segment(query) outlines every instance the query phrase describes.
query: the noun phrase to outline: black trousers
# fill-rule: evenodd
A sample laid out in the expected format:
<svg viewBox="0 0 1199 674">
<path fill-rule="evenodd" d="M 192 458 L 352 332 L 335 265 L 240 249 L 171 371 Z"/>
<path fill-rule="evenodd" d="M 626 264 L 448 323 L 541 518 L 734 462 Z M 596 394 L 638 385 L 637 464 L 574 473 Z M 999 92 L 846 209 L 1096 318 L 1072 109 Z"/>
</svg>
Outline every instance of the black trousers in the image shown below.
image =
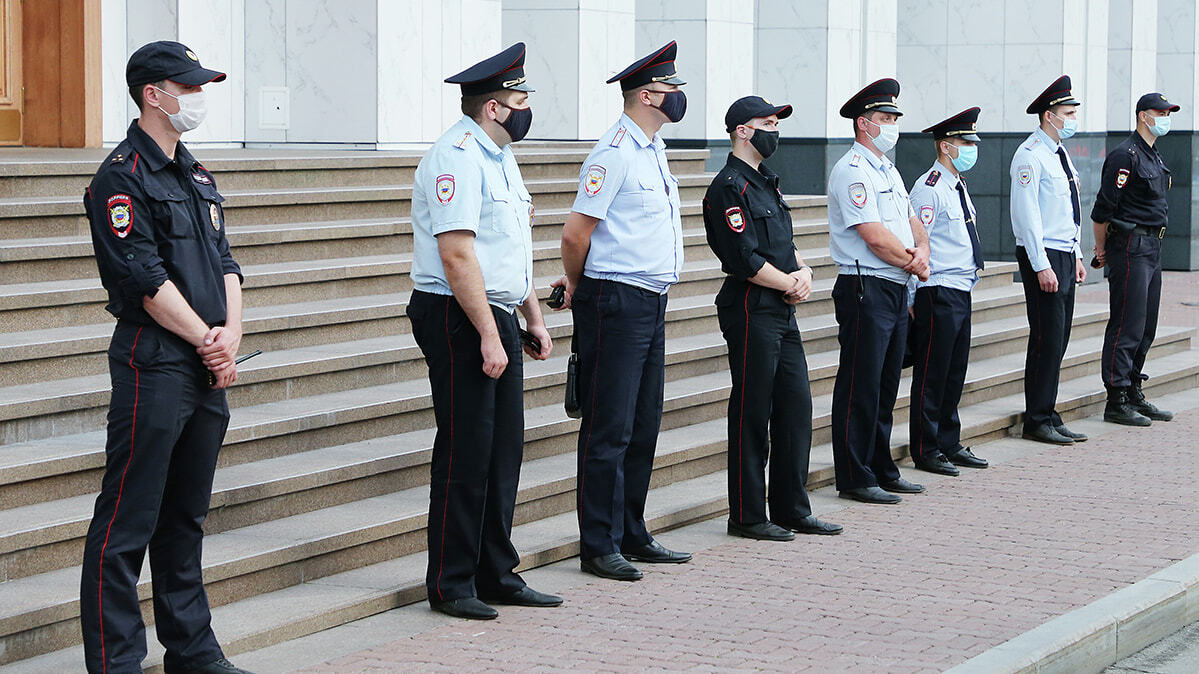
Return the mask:
<svg viewBox="0 0 1199 674">
<path fill-rule="evenodd" d="M 908 321 L 906 301 L 906 286 L 876 277 L 841 274 L 835 282 L 833 296 L 840 348 L 839 366 L 834 386 L 832 409 L 832 439 L 836 478 L 836 487 L 839 491 L 873 486 L 898 479 L 901 475 L 890 454 L 890 437 L 907 336 Z"/>
<path fill-rule="evenodd" d="M 579 356 L 578 381 L 579 398 L 583 416 L 578 437 L 578 513 L 583 560 L 649 544 L 653 541 L 643 518 L 662 413 L 664 388 L 666 296 L 615 281 L 599 280 L 583 276 L 572 298 L 575 342 Z"/>
<path fill-rule="evenodd" d="M 514 571 L 520 560 L 510 538 L 523 452 L 523 366 L 516 315 L 491 307 L 509 362 L 498 380 L 484 374 L 480 335 L 454 297 L 413 291 L 407 310 L 415 338 L 428 366 L 437 429 L 432 452 L 426 584 L 430 601 L 448 601 L 467 597 L 505 595 L 521 590 L 526 584 Z"/>
<path fill-rule="evenodd" d="M 926 286 L 917 289 L 913 309 L 915 313 L 910 326 L 914 360 L 911 390 L 910 425 L 910 449 L 913 460 L 924 459 L 937 453 L 952 454 L 959 450 L 961 425 L 958 410 L 969 359 L 971 332 L 971 293 L 967 291 L 937 286 Z"/>
<path fill-rule="evenodd" d="M 80 599 L 81 621 L 86 668 L 91 672 L 139 672 L 146 653 L 145 632 L 136 587 L 148 547 L 156 632 L 166 650 L 165 663 L 168 667 L 199 666 L 224 656 L 210 627 L 210 612 L 202 578 L 202 525 L 207 515 L 217 457 L 230 418 L 224 390 L 211 390 L 201 359 L 187 342 L 158 326 L 118 322 L 108 351 L 112 390 L 107 422 L 106 467 L 84 548 Z"/>
<path fill-rule="evenodd" d="M 1123 233 L 1111 233 L 1106 240 L 1105 251 L 1109 285 L 1110 313 L 1104 340 L 1101 375 L 1105 386 L 1121 388 L 1130 386 L 1141 379 L 1145 360 L 1156 334 L 1161 292 L 1161 240 L 1155 237 Z"/>
<path fill-rule="evenodd" d="M 1032 269 L 1026 251 L 1018 245 L 1016 254 L 1025 294 L 1029 331 L 1024 381 L 1026 405 L 1024 415 L 1024 430 L 1030 430 L 1046 424 L 1062 425 L 1061 416 L 1054 410 L 1058 389 L 1062 360 L 1069 341 L 1074 311 L 1076 259 L 1073 253 L 1049 249 L 1044 250 L 1058 281 L 1058 292 L 1048 293 L 1041 291 L 1036 273 Z"/>
<path fill-rule="evenodd" d="M 766 467 L 769 459 L 770 472 L 769 491 L 770 519 L 784 523 L 809 516 L 811 510 L 805 487 L 808 473 L 811 442 L 812 403 L 806 358 L 793 307 L 783 303 L 778 292 L 740 281 L 726 280 L 725 285 L 741 285 L 717 297 L 742 300 L 727 305 L 718 300 L 717 309 L 721 330 L 727 343 L 732 385 L 728 406 L 728 487 L 731 521 L 747 525 L 767 521 Z"/>
</svg>

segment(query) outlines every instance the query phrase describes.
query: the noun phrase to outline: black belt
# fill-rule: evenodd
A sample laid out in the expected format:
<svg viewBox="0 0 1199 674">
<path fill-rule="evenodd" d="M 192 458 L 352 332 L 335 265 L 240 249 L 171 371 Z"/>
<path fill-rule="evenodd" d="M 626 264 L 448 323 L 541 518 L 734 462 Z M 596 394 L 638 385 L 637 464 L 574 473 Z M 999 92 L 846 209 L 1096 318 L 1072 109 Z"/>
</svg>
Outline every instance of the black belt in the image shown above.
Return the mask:
<svg viewBox="0 0 1199 674">
<path fill-rule="evenodd" d="M 1147 236 L 1163 240 L 1166 229 L 1165 225 L 1158 227 L 1142 225 L 1133 225 L 1131 229 L 1114 226 L 1109 223 L 1108 228 L 1109 233 L 1127 232 L 1131 235 L 1136 235 Z"/>
</svg>

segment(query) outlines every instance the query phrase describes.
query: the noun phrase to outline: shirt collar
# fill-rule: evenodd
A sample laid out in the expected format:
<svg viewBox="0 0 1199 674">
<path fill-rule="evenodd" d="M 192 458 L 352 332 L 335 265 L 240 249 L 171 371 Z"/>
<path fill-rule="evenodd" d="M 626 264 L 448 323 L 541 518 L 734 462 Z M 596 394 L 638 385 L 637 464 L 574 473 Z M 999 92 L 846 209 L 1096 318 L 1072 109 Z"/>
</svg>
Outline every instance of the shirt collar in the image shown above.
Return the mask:
<svg viewBox="0 0 1199 674">
<path fill-rule="evenodd" d="M 136 119 L 130 125 L 127 136 L 133 148 L 152 171 L 157 172 L 173 161 L 166 155 L 156 141 L 140 128 Z M 176 146 L 175 161 L 181 166 L 190 169 L 197 163 L 193 156 L 186 149 L 180 141 Z"/>
<path fill-rule="evenodd" d="M 660 146 L 660 137 L 656 133 L 653 139 L 647 137 L 641 127 L 626 114 L 622 113 L 620 120 L 622 124 L 628 131 L 628 133 L 640 147 L 646 147 L 650 145 Z"/>
<path fill-rule="evenodd" d="M 1060 141 L 1055 141 L 1039 126 L 1034 130 L 1034 135 L 1038 137 L 1052 152 L 1056 152 L 1058 147 L 1061 145 Z"/>
<path fill-rule="evenodd" d="M 875 155 L 874 152 L 867 148 L 859 142 L 855 142 L 852 149 L 859 154 L 869 162 L 872 166 L 881 171 L 886 171 L 893 165 L 885 154 L 881 157 Z"/>
<path fill-rule="evenodd" d="M 468 116 L 464 115 L 460 123 L 472 136 L 483 150 L 495 157 L 502 157 L 503 151 L 481 127 L 475 120 Z"/>
<path fill-rule="evenodd" d="M 956 189 L 957 184 L 960 182 L 960 176 L 955 176 L 950 168 L 938 158 L 935 167 L 939 167 L 941 171 L 942 177 L 951 181 L 952 181 L 951 188 Z"/>
<path fill-rule="evenodd" d="M 763 163 L 759 164 L 759 168 L 756 169 L 740 158 L 729 152 L 727 163 L 756 186 L 769 189 L 777 189 L 778 176 Z"/>
</svg>

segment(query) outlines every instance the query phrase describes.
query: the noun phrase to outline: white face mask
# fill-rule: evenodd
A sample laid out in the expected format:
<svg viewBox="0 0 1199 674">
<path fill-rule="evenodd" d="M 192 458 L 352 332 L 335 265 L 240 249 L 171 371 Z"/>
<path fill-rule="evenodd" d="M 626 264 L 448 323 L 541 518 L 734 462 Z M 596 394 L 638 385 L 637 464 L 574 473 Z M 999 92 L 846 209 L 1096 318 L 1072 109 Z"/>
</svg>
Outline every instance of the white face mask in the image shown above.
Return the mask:
<svg viewBox="0 0 1199 674">
<path fill-rule="evenodd" d="M 862 118 L 870 124 L 879 127 L 879 132 L 878 136 L 872 138 L 874 146 L 881 152 L 885 153 L 892 149 L 896 144 L 899 138 L 899 130 L 898 123 L 885 125 L 878 124 L 868 119 Z"/>
<path fill-rule="evenodd" d="M 179 112 L 172 114 L 160 109 L 168 118 L 174 128 L 181 133 L 193 130 L 200 126 L 206 118 L 207 111 L 205 94 L 203 90 L 193 93 L 176 96 L 159 88 L 154 88 L 161 93 L 176 99 L 179 104 Z"/>
</svg>

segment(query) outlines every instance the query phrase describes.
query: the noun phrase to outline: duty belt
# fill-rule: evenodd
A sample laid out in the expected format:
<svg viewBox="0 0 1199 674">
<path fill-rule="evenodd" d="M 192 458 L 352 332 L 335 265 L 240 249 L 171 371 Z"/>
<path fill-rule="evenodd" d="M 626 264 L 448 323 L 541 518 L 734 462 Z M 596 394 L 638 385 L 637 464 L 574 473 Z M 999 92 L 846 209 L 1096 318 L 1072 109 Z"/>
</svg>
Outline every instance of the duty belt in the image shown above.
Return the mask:
<svg viewBox="0 0 1199 674">
<path fill-rule="evenodd" d="M 1117 233 L 1124 230 L 1130 234 L 1153 237 L 1159 239 L 1163 239 L 1166 228 L 1165 226 L 1157 227 L 1142 225 L 1133 225 L 1130 229 L 1117 227 L 1109 223 L 1108 228 L 1108 233 Z"/>
</svg>

